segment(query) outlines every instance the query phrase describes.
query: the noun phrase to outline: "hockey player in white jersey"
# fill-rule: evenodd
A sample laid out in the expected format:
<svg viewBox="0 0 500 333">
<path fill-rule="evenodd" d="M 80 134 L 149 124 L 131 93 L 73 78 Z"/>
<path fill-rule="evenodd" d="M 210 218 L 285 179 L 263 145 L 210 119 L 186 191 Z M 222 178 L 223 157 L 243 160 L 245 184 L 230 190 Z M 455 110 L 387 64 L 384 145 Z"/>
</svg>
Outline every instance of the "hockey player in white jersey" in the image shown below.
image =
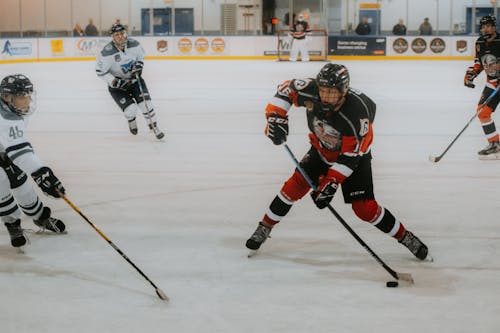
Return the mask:
<svg viewBox="0 0 500 333">
<path fill-rule="evenodd" d="M 35 181 L 44 193 L 56 198 L 60 197 L 65 191 L 61 183 L 49 167 L 45 166 L 35 153 L 32 146 L 25 136 L 26 130 L 26 117 L 34 111 L 35 99 L 33 85 L 27 77 L 20 74 L 6 76 L 0 83 L 0 218 L 7 228 L 10 236 L 12 246 L 17 247 L 25 245 L 26 238 L 21 225 L 21 210 L 28 216 L 33 218 L 35 224 L 42 228 L 57 233 L 64 233 L 65 225 L 61 220 L 51 217 L 51 211 L 49 207 L 44 206 L 28 180 L 28 175 L 32 176 Z"/>
<path fill-rule="evenodd" d="M 109 92 L 115 101 L 122 110 L 125 117 L 128 121 L 130 132 L 135 136 L 138 131 L 136 116 L 138 109 L 141 110 L 150 130 L 154 132 L 156 138 L 161 139 L 164 137 L 164 133 L 159 129 L 158 124 L 157 116 L 151 105 L 151 99 L 145 82 L 141 76 L 144 64 L 144 58 L 145 52 L 139 42 L 133 39 L 127 37 L 127 32 L 123 25 L 115 23 L 111 28 L 111 33 L 113 40 L 104 47 L 102 51 L 98 54 L 96 64 L 96 70 L 98 77 L 105 81 L 108 85 Z"/>
</svg>

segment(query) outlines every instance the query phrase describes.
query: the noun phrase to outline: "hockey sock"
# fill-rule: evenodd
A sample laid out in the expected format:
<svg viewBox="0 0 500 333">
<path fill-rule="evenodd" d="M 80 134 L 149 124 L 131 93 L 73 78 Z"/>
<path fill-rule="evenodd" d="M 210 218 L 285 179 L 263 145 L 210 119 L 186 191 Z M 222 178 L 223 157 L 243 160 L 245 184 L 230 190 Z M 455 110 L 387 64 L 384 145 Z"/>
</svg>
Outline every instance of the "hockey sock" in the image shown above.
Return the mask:
<svg viewBox="0 0 500 333">
<path fill-rule="evenodd" d="M 398 240 L 402 238 L 406 230 L 403 224 L 393 216 L 393 215 L 389 210 L 382 207 L 381 215 L 371 224 L 373 225 L 383 232 L 388 234 Z"/>
<path fill-rule="evenodd" d="M 263 224 L 271 227 L 280 222 L 281 219 L 288 213 L 294 203 L 285 198 L 280 192 L 274 199 L 270 205 L 267 211 L 262 220 Z"/>
</svg>

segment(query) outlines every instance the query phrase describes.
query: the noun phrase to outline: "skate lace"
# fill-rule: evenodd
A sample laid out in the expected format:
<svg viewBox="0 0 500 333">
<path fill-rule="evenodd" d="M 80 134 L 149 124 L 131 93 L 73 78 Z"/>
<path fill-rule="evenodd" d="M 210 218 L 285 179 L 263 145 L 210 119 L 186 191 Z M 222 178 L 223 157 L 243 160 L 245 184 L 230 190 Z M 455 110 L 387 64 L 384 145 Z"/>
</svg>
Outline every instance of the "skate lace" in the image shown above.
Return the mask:
<svg viewBox="0 0 500 333">
<path fill-rule="evenodd" d="M 38 219 L 37 224 L 40 228 L 39 233 L 43 233 L 45 230 L 49 230 L 57 233 L 61 233 L 61 231 L 57 226 L 57 219 L 50 217 L 44 220 L 39 220 Z"/>
<path fill-rule="evenodd" d="M 263 243 L 269 236 L 271 229 L 271 228 L 261 225 L 259 225 L 252 236 L 251 239 L 257 242 Z"/>
</svg>

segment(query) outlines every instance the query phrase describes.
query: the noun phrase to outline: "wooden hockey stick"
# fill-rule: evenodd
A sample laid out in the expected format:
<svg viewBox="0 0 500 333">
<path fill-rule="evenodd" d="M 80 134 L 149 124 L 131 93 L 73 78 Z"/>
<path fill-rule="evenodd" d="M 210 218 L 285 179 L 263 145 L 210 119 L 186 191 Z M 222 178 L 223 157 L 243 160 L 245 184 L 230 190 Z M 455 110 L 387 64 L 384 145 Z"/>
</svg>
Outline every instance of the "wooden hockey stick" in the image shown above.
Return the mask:
<svg viewBox="0 0 500 333">
<path fill-rule="evenodd" d="M 467 128 L 470 124 L 478 115 L 481 111 L 492 99 L 497 93 L 500 88 L 500 84 L 488 97 L 478 108 L 476 112 L 470 119 L 466 124 L 464 127 L 456 136 L 446 148 L 439 156 L 435 156 L 431 155 L 429 157 L 429 161 L 435 163 L 439 162 L 452 146 L 458 139 L 461 135 Z"/>
<path fill-rule="evenodd" d="M 349 225 L 337 212 L 329 203 L 327 207 L 337 219 L 348 231 L 358 242 L 361 246 L 367 250 L 374 259 L 394 278 L 398 280 L 402 280 L 413 284 L 414 282 L 413 278 L 410 273 L 401 273 L 395 271 L 390 267 L 368 246 L 356 233 Z M 297 169 L 302 175 L 313 190 L 316 190 L 317 188 L 303 169 L 293 153 L 287 144 L 285 142 L 284 146 L 287 152 L 293 161 Z"/>
<path fill-rule="evenodd" d="M 80 210 L 77 206 L 70 201 L 64 194 L 60 193 L 61 196 L 68 205 L 72 208 L 92 227 L 103 239 L 107 241 L 107 243 L 121 255 L 123 259 L 124 259 L 144 278 L 155 288 L 156 293 L 160 299 L 168 302 L 169 300 L 168 296 L 147 277 L 145 273 L 144 273 L 113 243 L 108 237 L 87 218 Z"/>
</svg>

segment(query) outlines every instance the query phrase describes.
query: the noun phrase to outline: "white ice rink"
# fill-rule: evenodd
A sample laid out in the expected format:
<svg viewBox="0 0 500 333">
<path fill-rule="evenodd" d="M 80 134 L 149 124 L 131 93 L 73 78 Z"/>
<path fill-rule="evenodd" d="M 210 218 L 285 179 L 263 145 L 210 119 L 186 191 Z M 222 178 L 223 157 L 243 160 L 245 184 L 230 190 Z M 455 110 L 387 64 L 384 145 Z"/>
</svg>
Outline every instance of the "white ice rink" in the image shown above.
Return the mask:
<svg viewBox="0 0 500 333">
<path fill-rule="evenodd" d="M 351 85 L 365 92 L 378 103 L 373 150 L 374 181 L 376 198 L 427 244 L 436 262 L 419 262 L 400 244 L 371 226 L 358 220 L 339 194 L 333 205 L 363 239 L 395 271 L 412 273 L 416 284 L 389 290 L 384 284 L 392 277 L 361 247 L 328 210 L 317 210 L 308 197 L 296 204 L 288 216 L 278 225 L 258 256 L 248 259 L 244 243 L 295 166 L 282 147 L 276 147 L 263 135 L 265 106 L 278 84 L 289 78 L 314 77 L 324 63 L 280 63 L 273 61 L 147 61 L 144 73 L 167 139 L 159 143 L 146 129 L 144 119 L 139 119 L 139 136 L 130 136 L 125 119 L 109 95 L 104 83 L 96 77 L 93 62 L 38 63 L 0 65 L 0 75 L 23 72 L 37 85 L 38 109 L 31 119 L 29 137 L 42 160 L 53 169 L 67 189 L 67 196 L 170 297 L 170 304 L 159 300 L 152 287 L 64 202 L 41 195 L 57 216 L 65 221 L 69 234 L 60 236 L 30 233 L 31 243 L 21 255 L 11 247 L 6 228 L 0 225 L 0 332 L 122 332 L 214 332 L 229 333 L 282 332 L 487 333 L 500 332 L 500 161 L 478 161 L 476 152 L 487 144 L 476 119 L 439 164 L 430 164 L 427 156 L 440 153 L 471 118 L 485 79 L 481 74 L 474 90 L 463 87 L 463 74 L 470 61 L 344 61 L 351 71 Z M 291 110 L 289 145 L 300 159 L 308 147 L 304 109 Z M 24 228 L 36 229 L 33 223 L 24 217 Z"/>
</svg>

